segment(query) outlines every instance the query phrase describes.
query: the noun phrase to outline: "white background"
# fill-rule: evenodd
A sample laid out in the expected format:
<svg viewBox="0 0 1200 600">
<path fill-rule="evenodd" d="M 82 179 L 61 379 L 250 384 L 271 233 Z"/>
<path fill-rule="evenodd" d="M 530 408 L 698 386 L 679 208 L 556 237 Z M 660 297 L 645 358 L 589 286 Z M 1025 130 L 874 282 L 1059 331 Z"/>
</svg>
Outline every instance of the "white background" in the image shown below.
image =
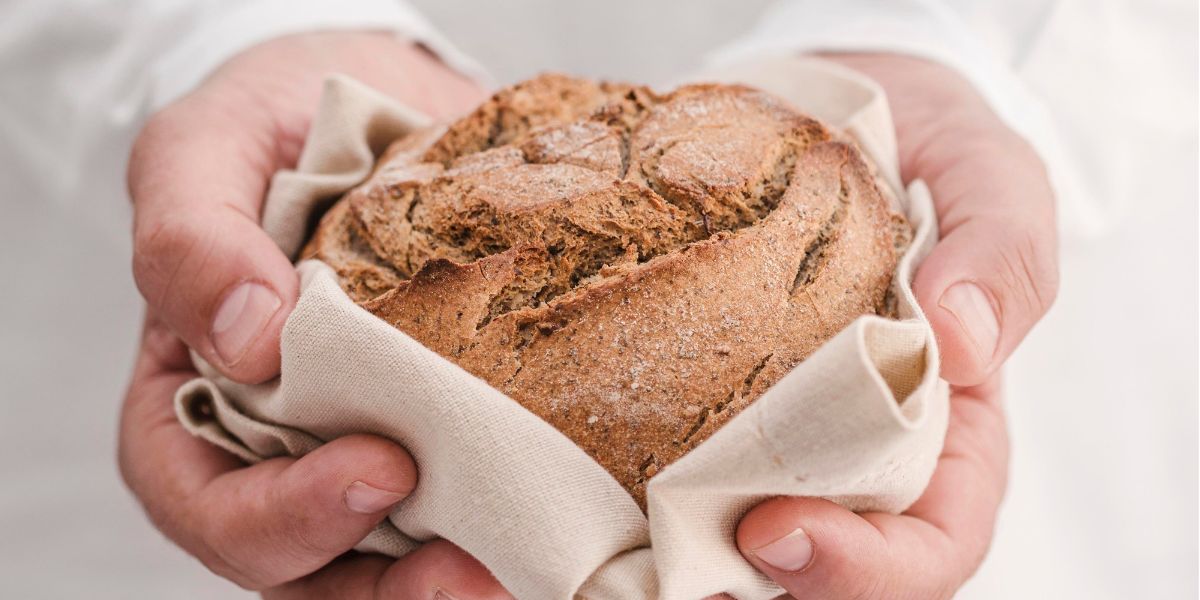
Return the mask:
<svg viewBox="0 0 1200 600">
<path fill-rule="evenodd" d="M 1022 76 L 1047 98 L 1093 186 L 1087 199 L 1091 229 L 1073 227 L 1082 217 L 1064 214 L 1063 287 L 1056 307 L 1011 362 L 1008 402 L 1014 445 L 1011 486 L 992 554 L 962 598 L 1195 598 L 1197 582 L 1197 13 L 1193 3 L 1063 2 Z M 140 303 L 129 274 L 128 210 L 110 182 L 97 182 L 96 192 L 62 204 L 40 201 L 49 185 L 19 170 L 20 140 L 0 139 L 0 472 L 0 596 L 18 598 L 241 598 L 244 593 L 210 575 L 153 531 L 119 480 L 114 463 L 116 419 L 136 340 Z M 672 3 L 623 0 L 589 3 L 525 0 L 501 3 L 423 0 L 415 2 L 448 37 L 507 82 L 547 69 L 649 82 L 669 80 L 698 65 L 701 54 L 751 27 L 765 1 Z M 122 149 L 108 158 L 115 178 L 121 168 Z"/>
</svg>

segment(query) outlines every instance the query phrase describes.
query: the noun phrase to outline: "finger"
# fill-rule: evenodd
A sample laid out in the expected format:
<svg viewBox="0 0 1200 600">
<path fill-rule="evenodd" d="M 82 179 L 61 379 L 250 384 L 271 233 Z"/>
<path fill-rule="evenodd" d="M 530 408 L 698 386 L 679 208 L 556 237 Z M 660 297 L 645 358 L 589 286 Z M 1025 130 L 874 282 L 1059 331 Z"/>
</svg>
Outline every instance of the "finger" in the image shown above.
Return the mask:
<svg viewBox="0 0 1200 600">
<path fill-rule="evenodd" d="M 943 359 L 942 376 L 955 385 L 978 385 L 999 367 L 1052 304 L 1058 288 L 1056 232 L 1053 195 L 1042 163 L 1032 147 L 1004 124 L 970 82 L 943 65 L 910 56 L 866 53 L 828 56 L 877 80 L 887 92 L 897 129 L 902 176 L 906 182 L 919 177 L 929 185 L 938 215 L 941 240 L 921 266 L 914 282 L 914 292 L 937 333 Z"/>
<path fill-rule="evenodd" d="M 929 486 L 917 503 L 902 515 L 878 513 L 855 514 L 829 501 L 810 498 L 777 498 L 758 505 L 743 518 L 737 533 L 738 546 L 747 559 L 797 599 L 926 599 L 949 598 L 980 564 L 990 542 L 996 515 L 1005 488 L 1008 445 L 994 384 L 956 394 L 952 419 L 945 448 Z"/>
<path fill-rule="evenodd" d="M 330 598 L 336 598 L 342 600 L 372 600 L 384 598 L 377 593 L 378 585 L 384 574 L 396 561 L 383 555 L 350 553 L 337 559 L 319 571 L 296 580 L 262 591 L 263 600 L 320 600 Z"/>
<path fill-rule="evenodd" d="M 234 107 L 237 97 L 213 97 L 213 93 L 199 91 L 153 117 L 135 143 L 129 162 L 128 184 L 135 207 L 133 271 L 137 285 L 151 307 L 174 332 L 212 364 L 235 380 L 255 384 L 279 373 L 279 334 L 298 294 L 298 281 L 291 263 L 260 227 L 260 210 L 269 177 L 281 165 L 272 138 L 272 120 L 258 113 L 250 100 Z"/>
<path fill-rule="evenodd" d="M 1058 289 L 1057 250 L 1053 197 L 1040 162 L 1031 149 L 1014 135 L 1004 135 L 997 141 L 982 143 L 974 153 L 944 158 L 941 168 L 930 167 L 942 238 L 918 270 L 913 289 L 937 334 L 943 357 L 942 376 L 955 385 L 978 385 L 998 368 L 1051 306 Z"/>
<path fill-rule="evenodd" d="M 181 537 L 176 527 L 186 522 L 177 512 L 190 495 L 221 474 L 243 466 L 236 457 L 186 432 L 178 421 L 173 406 L 174 393 L 182 384 L 198 375 L 191 364 L 186 346 L 158 319 L 148 315 L 144 324 L 140 349 L 122 409 L 118 447 L 118 463 L 125 482 L 142 503 L 150 519 L 169 537 L 178 541 Z"/>
<path fill-rule="evenodd" d="M 245 587 L 259 589 L 311 573 L 354 546 L 416 485 L 416 468 L 410 456 L 396 444 L 371 436 L 350 436 L 334 440 L 300 459 L 278 458 L 245 468 L 232 456 L 187 433 L 174 417 L 170 402 L 175 389 L 194 372 L 166 370 L 171 352 L 186 357 L 177 341 L 165 356 L 152 357 L 154 344 L 149 343 L 139 363 L 122 418 L 120 462 L 124 477 L 160 529 L 211 569 Z"/>
<path fill-rule="evenodd" d="M 395 561 L 374 555 L 352 555 L 336 562 L 329 567 L 309 576 L 281 586 L 264 593 L 265 600 L 295 600 L 336 597 L 357 600 L 366 600 L 399 598 L 417 600 L 497 600 L 513 598 L 484 566 L 455 545 L 443 540 L 435 540 Z"/>
<path fill-rule="evenodd" d="M 870 521 L 826 500 L 810 498 L 778 498 L 762 503 L 745 517 L 738 530 L 738 543 L 747 559 L 797 599 L 861 600 L 906 599 L 931 600 L 950 597 L 958 585 L 959 569 L 953 560 L 951 544 L 935 527 L 911 517 L 895 516 Z"/>
<path fill-rule="evenodd" d="M 213 480 L 191 500 L 189 510 L 195 532 L 219 573 L 250 589 L 262 589 L 311 573 L 354 547 L 388 514 L 389 510 L 407 496 L 416 484 L 416 470 L 411 458 L 402 448 L 386 440 L 369 436 L 349 436 L 332 441 L 300 459 L 279 458 L 227 473 Z"/>
<path fill-rule="evenodd" d="M 385 573 L 379 584 L 380 598 L 427 598 L 441 600 L 447 597 L 462 600 L 500 600 L 513 598 L 484 566 L 460 548 L 445 540 L 436 540 L 426 544 L 416 551 L 404 557 Z"/>
</svg>

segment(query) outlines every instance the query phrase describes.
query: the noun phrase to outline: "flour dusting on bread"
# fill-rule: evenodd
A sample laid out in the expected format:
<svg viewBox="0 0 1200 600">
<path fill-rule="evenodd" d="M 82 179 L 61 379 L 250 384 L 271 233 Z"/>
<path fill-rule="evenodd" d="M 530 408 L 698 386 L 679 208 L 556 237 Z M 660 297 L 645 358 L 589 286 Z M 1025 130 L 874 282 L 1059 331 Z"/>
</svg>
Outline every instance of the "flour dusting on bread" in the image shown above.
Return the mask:
<svg viewBox="0 0 1200 600">
<path fill-rule="evenodd" d="M 908 224 L 893 211 L 861 153 L 845 137 L 760 90 L 730 85 L 689 85 L 661 95 L 643 87 L 547 75 L 501 90 L 471 114 L 446 127 L 408 135 L 387 150 L 370 179 L 346 195 L 325 215 L 304 253 L 334 267 L 347 294 L 370 311 L 508 395 L 567 435 L 609 471 L 644 506 L 646 481 L 702 441 L 860 314 L 889 314 L 888 290 L 900 251 L 908 242 Z"/>
</svg>

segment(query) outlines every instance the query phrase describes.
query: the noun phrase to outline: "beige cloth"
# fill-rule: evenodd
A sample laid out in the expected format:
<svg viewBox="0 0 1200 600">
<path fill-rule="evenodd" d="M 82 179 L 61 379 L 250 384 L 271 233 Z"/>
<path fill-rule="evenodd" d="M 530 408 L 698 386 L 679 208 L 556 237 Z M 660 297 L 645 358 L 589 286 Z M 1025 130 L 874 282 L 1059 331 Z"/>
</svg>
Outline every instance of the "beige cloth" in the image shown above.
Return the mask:
<svg viewBox="0 0 1200 600">
<path fill-rule="evenodd" d="M 862 316 L 701 445 L 657 474 L 648 485 L 648 519 L 614 478 L 563 435 L 507 397 L 357 306 L 341 290 L 332 269 L 317 261 L 300 263 L 301 297 L 282 334 L 281 378 L 255 387 L 233 383 L 196 358 L 202 377 L 185 384 L 177 393 L 178 416 L 191 431 L 251 462 L 272 456 L 305 454 L 327 440 L 354 433 L 376 433 L 405 445 L 421 469 L 419 486 L 358 548 L 398 556 L 433 538 L 447 538 L 483 562 L 507 589 L 521 599 L 695 599 L 724 591 L 740 599 L 771 599 L 783 591 L 743 560 L 733 542 L 737 522 L 746 509 L 772 495 L 824 496 L 855 510 L 903 511 L 921 494 L 940 452 L 948 414 L 947 387 L 938 377 L 938 359 L 933 336 L 908 287 L 914 265 L 936 241 L 929 191 L 919 182 L 901 190 L 890 115 L 879 87 L 837 66 L 808 59 L 785 59 L 707 75 L 709 79 L 740 80 L 777 93 L 800 108 L 850 132 L 872 157 L 917 230 L 914 245 L 899 264 L 896 278 L 902 321 Z M 393 139 L 429 120 L 350 80 L 330 79 L 297 171 L 280 172 L 271 184 L 263 225 L 287 254 L 297 253 L 314 209 L 366 178 L 376 155 Z"/>
</svg>

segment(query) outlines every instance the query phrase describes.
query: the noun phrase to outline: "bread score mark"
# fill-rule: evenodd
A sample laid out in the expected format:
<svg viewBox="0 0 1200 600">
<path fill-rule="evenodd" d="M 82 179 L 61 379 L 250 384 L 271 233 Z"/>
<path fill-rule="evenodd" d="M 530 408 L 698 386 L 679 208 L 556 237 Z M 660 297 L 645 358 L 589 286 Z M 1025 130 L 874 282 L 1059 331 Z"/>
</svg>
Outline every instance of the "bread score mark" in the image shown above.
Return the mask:
<svg viewBox="0 0 1200 600">
<path fill-rule="evenodd" d="M 642 88 L 591 83 L 550 76 L 504 90 L 472 116 L 421 142 L 404 139 L 404 152 L 389 149 L 373 177 L 326 213 L 306 253 L 333 266 L 348 294 L 363 307 L 506 394 L 567 435 L 611 473 L 644 507 L 646 481 L 705 439 L 856 316 L 885 307 L 900 228 L 881 201 L 875 180 L 852 143 L 760 92 L 736 86 L 690 85 L 662 97 Z"/>
</svg>

